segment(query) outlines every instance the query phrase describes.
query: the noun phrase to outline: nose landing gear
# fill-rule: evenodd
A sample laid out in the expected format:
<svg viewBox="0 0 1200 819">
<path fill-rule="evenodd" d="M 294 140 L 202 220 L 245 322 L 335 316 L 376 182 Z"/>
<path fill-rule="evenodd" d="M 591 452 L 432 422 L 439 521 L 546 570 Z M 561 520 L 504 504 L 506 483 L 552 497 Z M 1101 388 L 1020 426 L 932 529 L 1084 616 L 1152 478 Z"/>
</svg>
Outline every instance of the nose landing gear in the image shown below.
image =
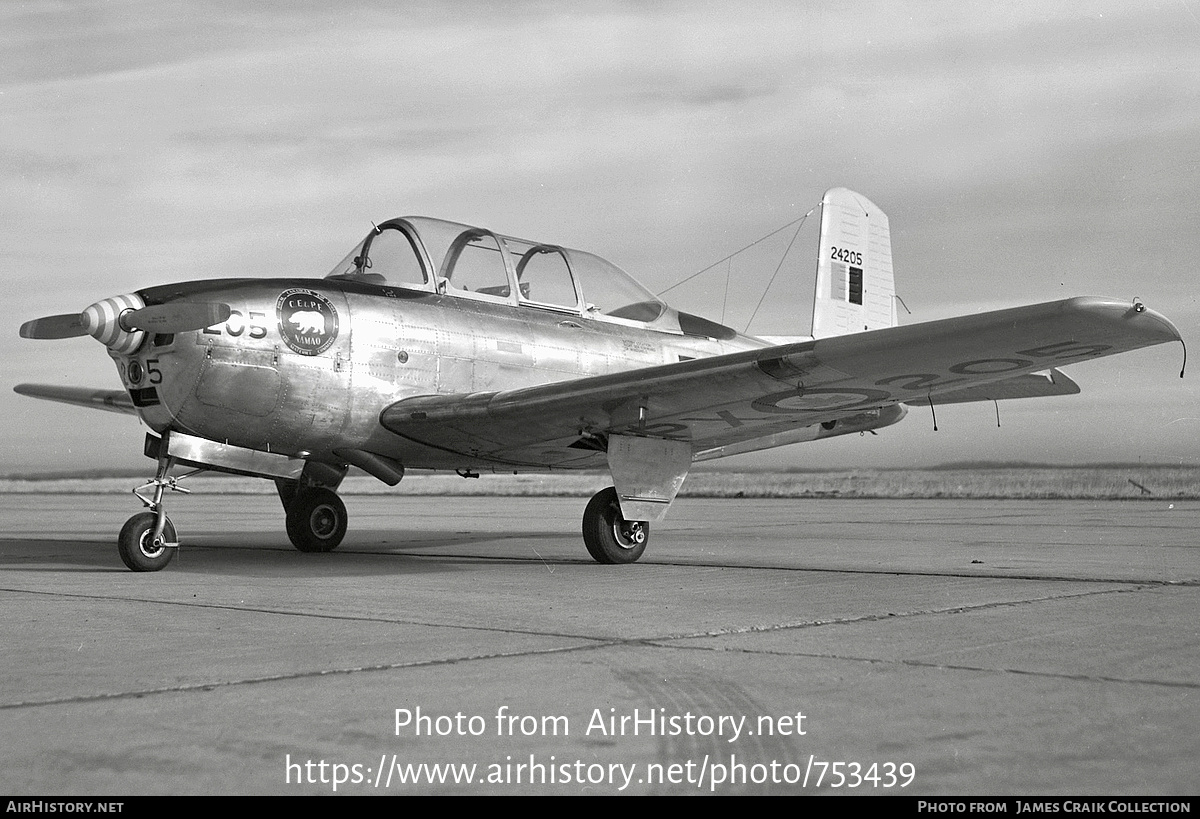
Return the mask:
<svg viewBox="0 0 1200 819">
<path fill-rule="evenodd" d="M 132 491 L 148 509 L 131 517 L 122 528 L 118 538 L 118 550 L 122 560 L 130 570 L 140 572 L 159 571 L 169 564 L 174 557 L 179 545 L 175 528 L 166 514 L 163 496 L 166 489 L 186 493 L 190 491 L 177 485 L 178 480 L 188 476 L 170 477 L 169 473 L 176 460 L 169 456 L 159 457 L 157 474 L 153 480 Z M 147 498 L 145 491 L 152 488 L 152 496 Z"/>
</svg>

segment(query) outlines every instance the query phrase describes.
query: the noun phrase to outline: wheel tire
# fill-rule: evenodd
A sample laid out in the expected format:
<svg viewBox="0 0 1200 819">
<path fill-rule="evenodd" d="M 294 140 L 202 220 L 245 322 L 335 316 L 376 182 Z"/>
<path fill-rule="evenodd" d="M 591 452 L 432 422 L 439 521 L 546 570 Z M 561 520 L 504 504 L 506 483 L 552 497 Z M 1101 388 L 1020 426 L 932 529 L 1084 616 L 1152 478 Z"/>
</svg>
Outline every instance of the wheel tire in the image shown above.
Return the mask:
<svg viewBox="0 0 1200 819">
<path fill-rule="evenodd" d="M 122 560 L 129 569 L 136 572 L 159 571 L 171 562 L 177 550 L 171 547 L 163 546 L 163 542 L 177 543 L 177 536 L 173 525 L 168 518 L 165 522 L 162 540 L 156 543 L 150 542 L 157 522 L 157 515 L 153 512 L 142 512 L 131 517 L 122 528 L 118 537 L 118 549 Z"/>
<path fill-rule="evenodd" d="M 300 490 L 291 501 L 286 511 L 286 527 L 289 538 L 296 549 L 305 552 L 330 552 L 340 544 L 346 532 L 348 519 L 345 507 L 338 495 L 326 488 Z"/>
<path fill-rule="evenodd" d="M 642 521 L 626 521 L 622 515 L 615 487 L 610 487 L 596 494 L 589 502 L 583 516 L 583 538 L 588 551 L 597 562 L 605 564 L 627 564 L 636 562 L 642 555 L 648 543 L 650 530 L 649 523 Z"/>
</svg>

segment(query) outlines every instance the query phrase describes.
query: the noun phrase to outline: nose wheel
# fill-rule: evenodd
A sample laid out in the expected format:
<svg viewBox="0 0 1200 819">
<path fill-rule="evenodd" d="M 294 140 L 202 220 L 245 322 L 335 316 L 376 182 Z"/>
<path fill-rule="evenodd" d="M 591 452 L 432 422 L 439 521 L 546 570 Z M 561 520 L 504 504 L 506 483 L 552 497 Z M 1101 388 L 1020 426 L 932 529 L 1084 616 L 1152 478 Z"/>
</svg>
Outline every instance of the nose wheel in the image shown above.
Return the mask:
<svg viewBox="0 0 1200 819">
<path fill-rule="evenodd" d="M 641 557 L 647 546 L 649 537 L 649 523 L 644 521 L 628 521 L 623 517 L 615 488 L 610 487 L 594 495 L 585 509 L 582 528 L 585 544 L 590 554 L 597 562 L 607 564 L 626 564 L 635 562 Z"/>
<path fill-rule="evenodd" d="M 118 538 L 118 549 L 122 560 L 130 570 L 138 572 L 159 571 L 172 561 L 178 546 L 176 531 L 170 520 L 164 516 L 161 532 L 158 531 L 158 514 L 154 512 L 142 512 L 131 517 L 122 528 Z"/>
<path fill-rule="evenodd" d="M 175 460 L 168 456 L 159 459 L 158 469 L 155 479 L 133 491 L 147 509 L 131 517 L 122 528 L 118 537 L 118 551 L 123 562 L 131 571 L 142 572 L 159 571 L 169 564 L 176 554 L 179 545 L 175 528 L 166 515 L 163 496 L 167 489 L 185 493 L 189 491 L 177 485 L 178 478 L 168 476 Z M 152 488 L 153 492 L 149 498 L 143 493 Z"/>
</svg>

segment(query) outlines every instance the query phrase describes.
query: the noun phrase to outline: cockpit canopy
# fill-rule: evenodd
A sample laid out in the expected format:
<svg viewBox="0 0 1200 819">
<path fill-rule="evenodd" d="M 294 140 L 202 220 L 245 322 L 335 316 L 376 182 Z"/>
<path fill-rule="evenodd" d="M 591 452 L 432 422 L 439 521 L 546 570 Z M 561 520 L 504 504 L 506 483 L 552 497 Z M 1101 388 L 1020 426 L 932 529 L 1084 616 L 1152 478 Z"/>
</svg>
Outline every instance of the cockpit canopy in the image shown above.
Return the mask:
<svg viewBox="0 0 1200 819">
<path fill-rule="evenodd" d="M 384 222 L 359 243 L 327 277 L 437 292 L 467 299 L 536 307 L 622 322 L 653 323 L 669 311 L 665 304 L 618 267 L 600 257 L 585 252 L 495 234 L 489 230 L 426 217 L 407 217 Z"/>
</svg>

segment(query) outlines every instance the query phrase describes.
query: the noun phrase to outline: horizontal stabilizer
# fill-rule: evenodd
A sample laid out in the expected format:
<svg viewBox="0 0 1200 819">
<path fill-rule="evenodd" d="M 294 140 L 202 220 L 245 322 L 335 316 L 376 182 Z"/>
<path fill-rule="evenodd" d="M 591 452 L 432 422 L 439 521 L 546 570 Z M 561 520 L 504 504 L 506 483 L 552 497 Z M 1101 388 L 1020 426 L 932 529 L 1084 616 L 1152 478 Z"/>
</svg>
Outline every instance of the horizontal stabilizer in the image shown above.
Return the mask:
<svg viewBox="0 0 1200 819">
<path fill-rule="evenodd" d="M 129 395 L 123 390 L 106 390 L 81 387 L 67 387 L 51 385 L 21 384 L 14 387 L 14 391 L 21 395 L 90 408 L 126 414 L 136 414 L 136 409 Z"/>
</svg>

